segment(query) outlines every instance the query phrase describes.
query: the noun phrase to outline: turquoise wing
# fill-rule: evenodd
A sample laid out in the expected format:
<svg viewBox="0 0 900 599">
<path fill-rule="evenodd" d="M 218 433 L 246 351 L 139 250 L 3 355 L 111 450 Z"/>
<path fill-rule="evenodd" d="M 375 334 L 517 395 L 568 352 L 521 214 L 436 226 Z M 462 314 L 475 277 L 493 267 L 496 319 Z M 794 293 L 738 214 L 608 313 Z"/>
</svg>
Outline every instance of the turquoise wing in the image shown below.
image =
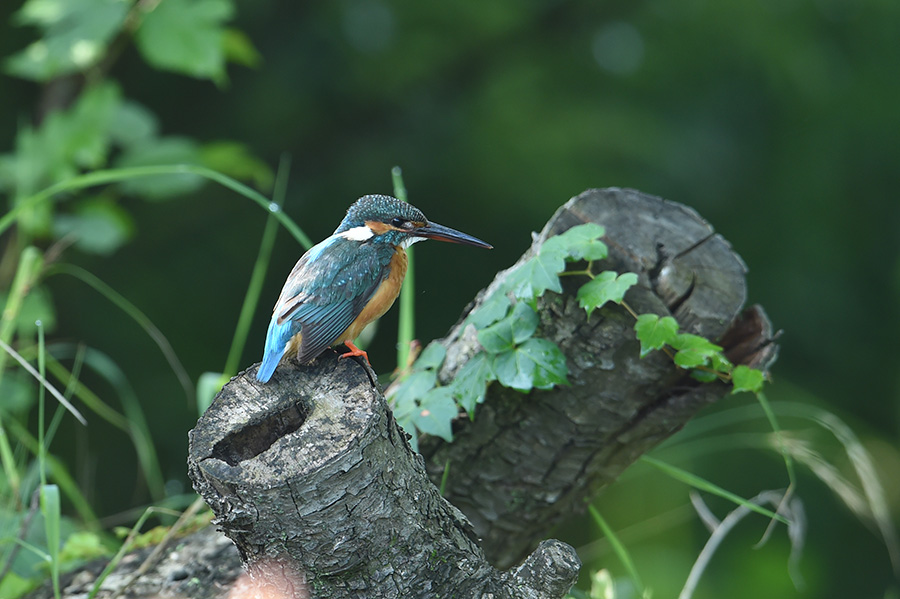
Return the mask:
<svg viewBox="0 0 900 599">
<path fill-rule="evenodd" d="M 287 279 L 274 311 L 267 335 L 264 359 L 256 378 L 266 382 L 283 356 L 289 340 L 299 333 L 303 333 L 298 357 L 301 363 L 309 362 L 332 344 L 358 317 L 388 273 L 390 262 L 395 250 L 390 244 L 364 244 L 337 236 L 332 236 L 308 251 L 298 262 Z"/>
</svg>

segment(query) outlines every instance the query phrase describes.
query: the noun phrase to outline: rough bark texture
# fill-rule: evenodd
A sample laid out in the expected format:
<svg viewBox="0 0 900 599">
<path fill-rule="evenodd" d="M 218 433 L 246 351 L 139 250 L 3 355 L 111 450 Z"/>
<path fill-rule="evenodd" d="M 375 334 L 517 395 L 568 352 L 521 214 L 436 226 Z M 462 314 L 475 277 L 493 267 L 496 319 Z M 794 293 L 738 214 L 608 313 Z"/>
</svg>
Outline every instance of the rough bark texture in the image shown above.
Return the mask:
<svg viewBox="0 0 900 599">
<path fill-rule="evenodd" d="M 255 381 L 255 367 L 239 375 L 226 386 L 190 434 L 190 474 L 196 488 L 217 515 L 216 523 L 235 543 L 246 566 L 275 596 L 330 598 L 469 597 L 562 597 L 575 580 L 580 563 L 572 548 L 556 541 L 542 545 L 518 570 L 498 573 L 486 560 L 465 517 L 443 498 L 427 477 L 422 458 L 410 449 L 405 435 L 391 415 L 373 373 L 363 361 L 339 360 L 334 352 L 328 352 L 309 365 L 283 364 L 267 385 Z"/>
<path fill-rule="evenodd" d="M 601 309 L 588 320 L 573 295 L 583 278 L 569 277 L 564 295 L 546 294 L 540 303 L 541 324 L 538 334 L 557 343 L 568 358 L 570 386 L 522 394 L 493 384 L 474 421 L 459 419 L 450 445 L 434 437 L 419 443 L 433 480 L 439 480 L 448 461 L 451 466 L 444 495 L 469 517 L 488 557 L 501 569 L 519 561 L 556 523 L 576 512 L 642 454 L 681 428 L 696 411 L 730 393 L 726 384 L 698 384 L 660 351 L 640 359 L 631 316 L 619 305 Z M 771 328 L 761 308 L 754 306 L 738 317 L 746 298 L 745 265 L 720 236 L 690 208 L 631 190 L 588 190 L 560 208 L 519 262 L 529 259 L 546 239 L 587 221 L 604 225 L 610 253 L 600 268 L 639 274 L 639 283 L 626 294 L 626 301 L 636 312 L 675 316 L 685 331 L 721 341 L 733 361 L 764 369 L 775 359 Z M 441 377 L 447 382 L 478 348 L 474 330 L 458 325 L 443 342 L 449 351 Z M 503 271 L 469 309 L 474 309 L 511 270 Z"/>
<path fill-rule="evenodd" d="M 249 574 L 227 587 L 207 586 L 195 594 L 155 571 L 158 597 L 209 597 L 210 587 L 222 596 L 311 597 L 562 597 L 580 566 L 571 547 L 557 541 L 539 542 L 551 527 L 580 508 L 641 455 L 680 428 L 698 410 L 730 392 L 724 384 L 697 384 L 660 352 L 640 359 L 631 315 L 617 306 L 601 309 L 588 320 L 572 294 L 581 281 L 567 276 L 564 295 L 547 294 L 540 302 L 541 336 L 556 341 L 568 358 L 570 386 L 522 394 L 492 384 L 474 422 L 462 417 L 456 424 L 452 445 L 431 437 L 419 443 L 425 459 L 413 453 L 387 409 L 372 372 L 354 360 L 337 361 L 330 352 L 309 366 L 282 365 L 269 385 L 257 384 L 252 367 L 230 382 L 191 434 L 190 472 L 196 486 L 217 514 L 217 523 L 236 543 Z M 610 257 L 600 268 L 639 273 L 640 281 L 625 298 L 636 311 L 675 316 L 685 330 L 719 340 L 733 362 L 766 369 L 776 357 L 770 324 L 761 308 L 742 309 L 746 296 L 744 263 L 692 209 L 630 190 L 590 190 L 566 203 L 552 218 L 522 260 L 529 258 L 545 239 L 584 221 L 605 225 Z M 478 349 L 474 331 L 457 326 L 443 342 L 449 352 L 440 376 L 448 381 Z M 425 476 L 436 482 L 451 463 L 445 501 Z M 221 582 L 237 574 L 224 553 Z M 510 272 L 506 271 L 472 303 L 471 310 Z M 148 585 L 130 596 L 155 596 Z M 519 567 L 498 571 L 527 556 Z M 180 542 L 181 554 L 192 540 Z"/>
</svg>

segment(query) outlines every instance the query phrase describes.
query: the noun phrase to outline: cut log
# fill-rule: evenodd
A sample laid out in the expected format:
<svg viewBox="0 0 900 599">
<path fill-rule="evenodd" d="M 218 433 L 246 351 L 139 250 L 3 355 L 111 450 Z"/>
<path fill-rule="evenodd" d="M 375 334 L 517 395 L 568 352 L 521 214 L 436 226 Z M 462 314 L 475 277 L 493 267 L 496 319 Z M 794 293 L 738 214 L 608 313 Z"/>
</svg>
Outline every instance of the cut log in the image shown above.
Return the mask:
<svg viewBox="0 0 900 599">
<path fill-rule="evenodd" d="M 474 420 L 460 418 L 455 426 L 453 444 L 432 437 L 419 442 L 433 481 L 440 481 L 449 463 L 444 495 L 469 517 L 489 559 L 501 569 L 517 562 L 553 527 L 580 510 L 639 457 L 682 427 L 699 409 L 728 395 L 731 388 L 723 383 L 698 383 L 660 351 L 641 358 L 633 329 L 635 319 L 620 306 L 603 307 L 588 319 L 574 296 L 584 278 L 564 277 L 565 294 L 547 294 L 539 301 L 540 326 L 536 335 L 555 341 L 568 359 L 570 385 L 524 394 L 492 384 Z M 547 238 L 590 221 L 605 226 L 609 256 L 599 268 L 639 274 L 639 283 L 626 294 L 626 302 L 637 312 L 676 317 L 684 331 L 720 341 L 732 362 L 766 370 L 777 354 L 770 323 L 759 306 L 741 312 L 746 299 L 745 264 L 724 239 L 694 211 L 682 205 L 632 190 L 607 189 L 586 191 L 559 209 L 517 264 L 532 257 Z M 473 327 L 464 328 L 461 321 L 442 342 L 448 350 L 441 377 L 446 384 L 479 348 Z M 469 309 L 474 310 L 516 266 L 500 273 Z"/>
</svg>

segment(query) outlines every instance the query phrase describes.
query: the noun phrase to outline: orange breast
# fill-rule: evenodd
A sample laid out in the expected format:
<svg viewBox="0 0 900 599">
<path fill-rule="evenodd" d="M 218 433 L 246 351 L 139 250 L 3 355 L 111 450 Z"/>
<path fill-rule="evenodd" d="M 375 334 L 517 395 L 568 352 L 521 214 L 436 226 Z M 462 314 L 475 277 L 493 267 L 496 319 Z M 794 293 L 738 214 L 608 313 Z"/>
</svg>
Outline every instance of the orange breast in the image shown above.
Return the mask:
<svg viewBox="0 0 900 599">
<path fill-rule="evenodd" d="M 346 341 L 353 341 L 361 332 L 365 326 L 382 316 L 392 305 L 398 296 L 404 279 L 408 264 L 407 254 L 402 247 L 398 246 L 390 262 L 390 272 L 387 278 L 383 281 L 361 313 L 346 330 L 343 334 L 336 339 L 333 345 L 337 345 Z"/>
</svg>

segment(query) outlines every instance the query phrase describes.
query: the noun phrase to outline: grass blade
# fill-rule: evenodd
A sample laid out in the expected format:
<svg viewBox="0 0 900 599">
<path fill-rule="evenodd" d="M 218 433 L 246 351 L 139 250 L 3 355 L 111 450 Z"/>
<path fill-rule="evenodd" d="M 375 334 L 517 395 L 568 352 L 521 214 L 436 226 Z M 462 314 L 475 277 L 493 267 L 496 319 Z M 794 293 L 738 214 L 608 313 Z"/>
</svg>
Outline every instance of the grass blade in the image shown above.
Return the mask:
<svg viewBox="0 0 900 599">
<path fill-rule="evenodd" d="M 53 484 L 43 484 L 40 490 L 40 505 L 44 520 L 44 525 L 46 536 L 54 594 L 57 599 L 60 597 L 60 586 L 59 582 L 60 568 L 59 554 L 61 546 L 61 512 L 59 486 Z"/>
<path fill-rule="evenodd" d="M 12 356 L 24 369 L 36 379 L 71 413 L 77 418 L 82 425 L 87 426 L 87 422 L 84 417 L 63 395 L 17 352 L 6 343 L 0 340 L 0 349 L 2 349 Z"/>
<path fill-rule="evenodd" d="M 187 164 L 174 165 L 159 165 L 100 170 L 80 175 L 52 185 L 37 193 L 23 199 L 0 219 L 0 235 L 7 230 L 15 221 L 19 213 L 43 202 L 52 200 L 54 196 L 63 192 L 112 183 L 138 177 L 174 174 L 194 174 L 211 180 L 255 202 L 266 210 L 272 212 L 279 221 L 306 250 L 313 245 L 305 234 L 281 209 L 262 194 L 230 177 L 203 166 Z"/>
<path fill-rule="evenodd" d="M 788 520 L 782 516 L 747 500 L 687 471 L 644 455 L 640 460 L 653 466 L 664 472 L 673 478 L 700 490 L 717 495 L 769 518 L 777 520 L 785 525 L 790 524 Z"/>
<path fill-rule="evenodd" d="M 219 387 L 223 384 L 232 376 L 236 374 L 251 326 L 253 317 L 260 298 L 265 276 L 271 257 L 278 228 L 275 212 L 270 212 L 266 222 L 257 257 L 253 267 L 250 279 L 227 358 Z M 290 165 L 290 159 L 287 155 L 283 155 L 276 175 L 273 197 L 274 204 L 283 207 L 285 199 Z"/>
<path fill-rule="evenodd" d="M 594 505 L 589 505 L 588 509 L 594 522 L 599 526 L 602 531 L 604 536 L 609 542 L 620 561 L 626 569 L 638 592 L 638 596 L 645 597 L 645 588 L 642 582 L 632 559 L 629 553 L 624 545 Z"/>
<path fill-rule="evenodd" d="M 165 495 L 165 482 L 151 433 L 139 400 L 126 375 L 108 355 L 93 348 L 84 348 L 76 350 L 67 344 L 53 345 L 54 353 L 63 359 L 74 351 L 76 355 L 80 351 L 83 356 L 84 363 L 105 379 L 116 392 L 124 413 L 125 431 L 131 440 L 150 493 L 154 500 L 161 500 Z"/>
<path fill-rule="evenodd" d="M 402 284 L 399 302 L 399 316 L 397 350 L 397 370 L 403 372 L 408 366 L 411 346 L 415 333 L 415 280 L 414 255 L 413 246 L 406 249 L 408 260 L 408 266 L 406 275 Z M 407 201 L 407 194 L 400 166 L 394 166 L 391 172 L 395 197 L 403 201 Z"/>
<path fill-rule="evenodd" d="M 48 277 L 58 273 L 66 274 L 80 280 L 90 286 L 133 319 L 157 345 L 178 379 L 189 401 L 194 401 L 194 390 L 189 376 L 166 337 L 146 315 L 132 303 L 96 276 L 82 268 L 71 264 L 59 263 L 49 267 L 45 273 Z"/>
</svg>

